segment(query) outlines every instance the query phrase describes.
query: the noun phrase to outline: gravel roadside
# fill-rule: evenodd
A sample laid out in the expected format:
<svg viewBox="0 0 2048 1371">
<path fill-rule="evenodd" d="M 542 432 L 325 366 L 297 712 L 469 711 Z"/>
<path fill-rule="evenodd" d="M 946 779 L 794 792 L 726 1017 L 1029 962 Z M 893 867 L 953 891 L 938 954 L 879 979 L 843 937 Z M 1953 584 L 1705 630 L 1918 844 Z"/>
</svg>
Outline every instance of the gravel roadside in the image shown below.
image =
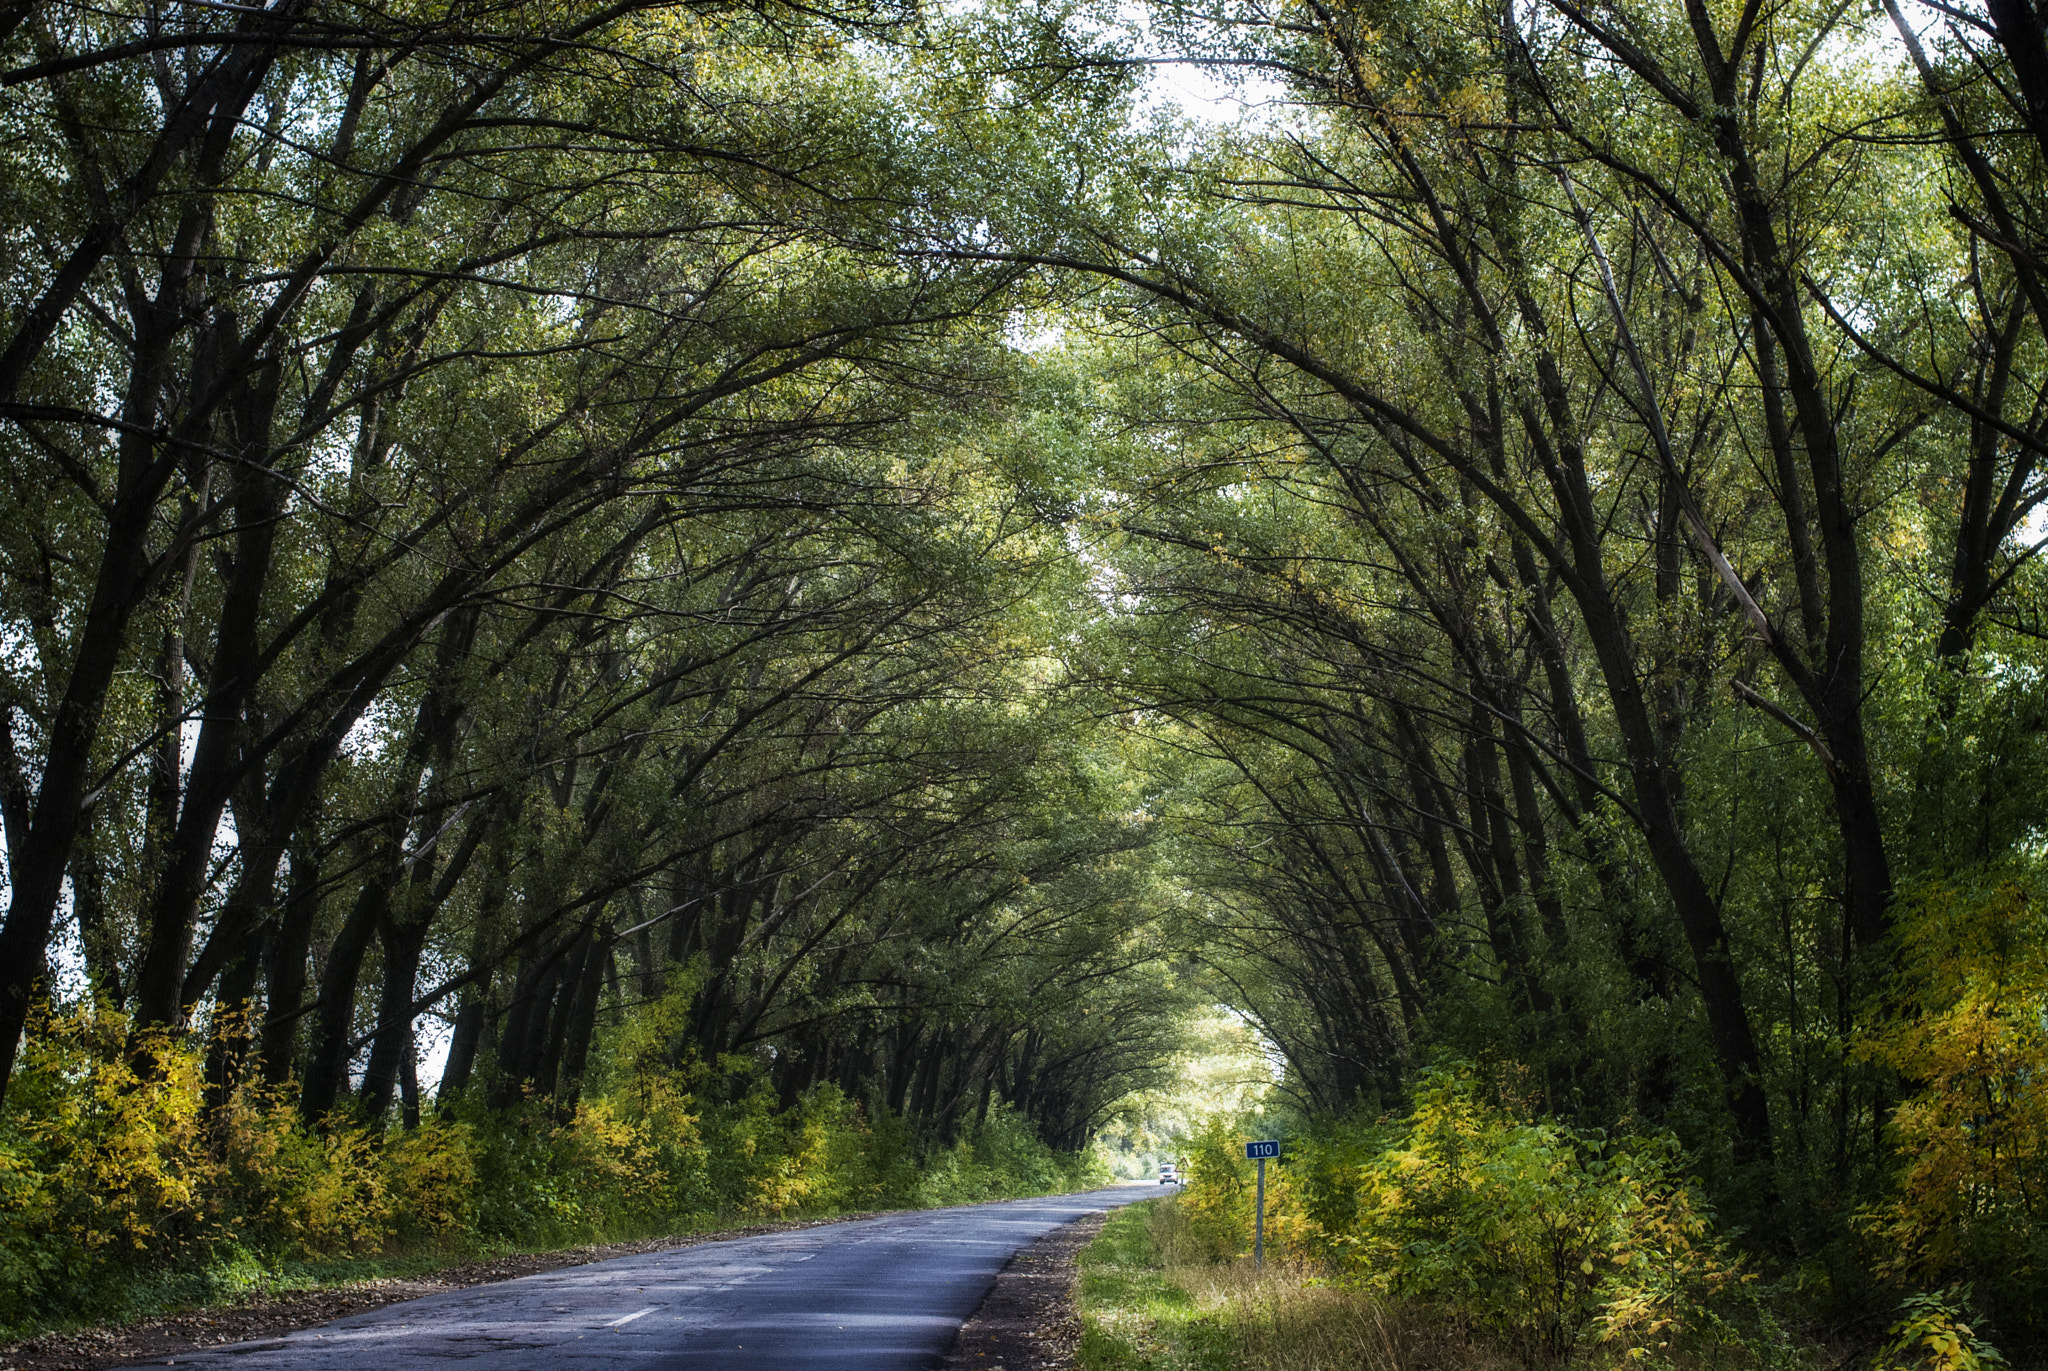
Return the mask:
<svg viewBox="0 0 2048 1371">
<path fill-rule="evenodd" d="M 1056 1229 L 1016 1253 L 997 1278 L 994 1287 L 962 1329 L 941 1368 L 950 1371 L 1069 1371 L 1077 1366 L 1081 1327 L 1076 1304 L 1078 1255 L 1100 1231 L 1109 1215 L 1099 1212 Z"/>
</svg>

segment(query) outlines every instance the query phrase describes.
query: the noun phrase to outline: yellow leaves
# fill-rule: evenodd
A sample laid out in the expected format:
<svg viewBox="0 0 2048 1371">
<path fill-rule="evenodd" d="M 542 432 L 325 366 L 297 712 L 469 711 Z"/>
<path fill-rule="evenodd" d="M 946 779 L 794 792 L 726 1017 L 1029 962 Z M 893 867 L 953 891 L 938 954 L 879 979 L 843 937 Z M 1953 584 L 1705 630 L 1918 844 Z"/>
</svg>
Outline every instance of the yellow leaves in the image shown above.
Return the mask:
<svg viewBox="0 0 2048 1371">
<path fill-rule="evenodd" d="M 307 1255 L 342 1250 L 380 1252 L 394 1214 L 370 1134 L 361 1128 L 336 1128 L 312 1147 L 293 1149 L 296 1163 L 275 1180 L 282 1182 L 269 1212 Z"/>
<path fill-rule="evenodd" d="M 112 1246 L 147 1249 L 164 1226 L 203 1223 L 203 1180 L 211 1165 L 199 1126 L 204 1047 L 160 1032 L 138 1035 L 133 1055 L 127 1049 L 127 1023 L 121 1015 L 85 1006 L 67 1015 L 40 1015 L 31 1024 L 13 1096 L 27 1106 L 19 1111 L 17 1127 L 27 1156 L 15 1154 L 7 1170 L 24 1181 L 9 1187 L 18 1218 L 36 1212 L 65 1240 L 89 1254 Z"/>
<path fill-rule="evenodd" d="M 26 1050 L 8 1102 L 9 1143 L 0 1152 L 0 1247 L 35 1247 L 92 1262 L 119 1250 L 164 1257 L 251 1224 L 263 1228 L 309 1254 L 348 1248 L 376 1250 L 389 1236 L 393 1215 L 379 1139 L 362 1128 L 337 1127 L 323 1137 L 307 1134 L 282 1092 L 251 1086 L 238 1091 L 209 1115 L 205 1109 L 207 1037 L 156 1032 L 137 1034 L 131 1051 L 126 1018 L 112 1010 L 83 1005 L 67 1012 L 41 1015 L 30 1027 Z M 403 1193 L 432 1207 L 423 1185 Z M 401 1148 L 394 1155 L 416 1163 L 423 1154 Z"/>
<path fill-rule="evenodd" d="M 1424 1081 L 1408 1120 L 1297 1144 L 1287 1165 L 1268 1169 L 1269 1245 L 1277 1228 L 1285 1249 L 1322 1256 L 1372 1290 L 1454 1308 L 1538 1358 L 1562 1358 L 1588 1328 L 1627 1357 L 1661 1349 L 1682 1332 L 1712 1321 L 1711 1304 L 1751 1279 L 1717 1238 L 1662 1142 L 1619 1143 L 1550 1124 L 1527 1123 L 1483 1100 L 1476 1080 L 1443 1072 Z M 1232 1133 L 1214 1124 L 1198 1138 L 1181 1203 L 1192 1235 L 1217 1256 L 1241 1251 L 1250 1232 L 1250 1185 Z"/>
<path fill-rule="evenodd" d="M 630 1115 L 617 1100 L 598 1099 L 581 1101 L 559 1139 L 566 1163 L 579 1182 L 620 1208 L 658 1210 L 669 1200 L 667 1176 L 658 1149 L 657 1120 L 646 1115 Z"/>
<path fill-rule="evenodd" d="M 438 1236 L 449 1235 L 469 1225 L 477 1176 L 478 1148 L 471 1125 L 435 1120 L 404 1136 L 391 1151 L 386 1168 L 390 1195 L 396 1209 L 408 1216 L 411 1222 Z"/>
<path fill-rule="evenodd" d="M 619 1084 L 613 1093 L 591 1092 L 565 1119 L 556 1101 L 535 1100 L 508 1110 L 428 1118 L 412 1130 L 355 1124 L 345 1113 L 309 1130 L 286 1090 L 247 1085 L 207 1109 L 204 1036 L 144 1035 L 141 1058 L 130 1055 L 127 1023 L 117 1014 L 84 1007 L 35 1021 L 0 1124 L 0 1327 L 50 1316 L 79 1272 L 96 1284 L 123 1267 L 203 1263 L 228 1239 L 259 1264 L 290 1254 L 375 1253 L 394 1244 L 458 1245 L 479 1237 L 553 1243 L 737 1206 L 765 1212 L 826 1211 L 905 1201 L 963 1202 L 1080 1184 L 1086 1173 L 1050 1151 L 1024 1123 L 1000 1108 L 950 1152 L 920 1161 L 893 1120 L 871 1125 L 860 1105 L 826 1085 L 785 1111 L 768 1089 L 700 1113 L 687 1072 L 656 1065 L 661 1032 L 608 1043 Z M 675 997 L 651 1008 L 656 1018 L 687 1007 L 688 968 L 674 970 Z"/>
<path fill-rule="evenodd" d="M 1188 1236 L 1205 1256 L 1218 1259 L 1250 1251 L 1253 1239 L 1255 1195 L 1254 1164 L 1243 1159 L 1243 1144 L 1249 1138 L 1220 1118 L 1211 1118 L 1190 1142 L 1179 1205 L 1188 1222 Z M 1266 1166 L 1266 1242 L 1269 1255 L 1308 1250 L 1319 1234 L 1303 1206 L 1299 1176 L 1286 1165 Z"/>
<path fill-rule="evenodd" d="M 1474 83 L 1467 83 L 1447 93 L 1441 100 L 1442 111 L 1453 124 L 1498 120 L 1502 116 L 1502 107 L 1498 90 Z"/>
<path fill-rule="evenodd" d="M 10 1239 L 14 1233 L 47 1232 L 56 1206 L 55 1198 L 30 1160 L 0 1145 L 0 1240 Z"/>
<path fill-rule="evenodd" d="M 2048 1070 L 2048 939 L 2039 902 L 2021 880 L 2008 878 L 1983 891 L 1936 886 L 1900 906 L 1898 928 L 1902 955 L 1883 1016 L 1865 1030 L 1857 1052 L 1916 1085 L 1891 1116 L 1891 1136 L 1902 1163 L 1891 1198 L 1861 1215 L 1863 1230 L 1875 1243 L 1878 1270 L 1892 1277 L 1939 1273 L 1964 1260 L 1975 1244 L 1996 1239 L 2016 1214 L 2039 1211 L 2048 1191 L 2048 1094 L 2037 1086 Z"/>
<path fill-rule="evenodd" d="M 821 1196 L 830 1180 L 830 1138 L 821 1120 L 805 1119 L 797 1129 L 788 1149 L 772 1159 L 754 1178 L 750 1187 L 750 1208 L 779 1216 L 814 1203 Z"/>
</svg>

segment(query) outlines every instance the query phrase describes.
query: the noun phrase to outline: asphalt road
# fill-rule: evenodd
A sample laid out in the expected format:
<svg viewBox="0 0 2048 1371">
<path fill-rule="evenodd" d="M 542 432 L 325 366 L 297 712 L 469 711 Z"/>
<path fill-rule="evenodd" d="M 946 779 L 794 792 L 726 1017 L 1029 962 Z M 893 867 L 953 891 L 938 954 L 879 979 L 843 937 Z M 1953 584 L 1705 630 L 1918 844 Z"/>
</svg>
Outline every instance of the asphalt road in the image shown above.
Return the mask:
<svg viewBox="0 0 2048 1371">
<path fill-rule="evenodd" d="M 410 1371 L 462 1362 L 481 1371 L 744 1368 L 750 1371 L 905 1371 L 935 1365 L 1012 1254 L 1060 1224 L 1161 1193 L 1158 1185 L 1128 1184 L 1083 1194 L 909 1213 L 614 1259 L 395 1304 L 283 1337 L 178 1355 L 175 1365 L 255 1371 Z"/>
</svg>

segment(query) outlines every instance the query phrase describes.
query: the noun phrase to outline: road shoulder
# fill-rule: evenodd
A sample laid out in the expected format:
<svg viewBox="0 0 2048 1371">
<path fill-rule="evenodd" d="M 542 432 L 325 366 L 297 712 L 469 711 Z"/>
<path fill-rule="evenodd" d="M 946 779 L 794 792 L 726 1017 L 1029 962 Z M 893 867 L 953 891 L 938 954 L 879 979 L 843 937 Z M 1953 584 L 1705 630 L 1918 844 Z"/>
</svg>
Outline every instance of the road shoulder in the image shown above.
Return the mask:
<svg viewBox="0 0 2048 1371">
<path fill-rule="evenodd" d="M 1103 1228 L 1109 1214 L 1097 1212 L 1056 1229 L 1018 1251 L 1001 1271 L 988 1295 L 962 1328 L 941 1367 L 947 1371 L 1067 1371 L 1076 1366 L 1081 1329 L 1076 1303 L 1077 1257 Z"/>
</svg>

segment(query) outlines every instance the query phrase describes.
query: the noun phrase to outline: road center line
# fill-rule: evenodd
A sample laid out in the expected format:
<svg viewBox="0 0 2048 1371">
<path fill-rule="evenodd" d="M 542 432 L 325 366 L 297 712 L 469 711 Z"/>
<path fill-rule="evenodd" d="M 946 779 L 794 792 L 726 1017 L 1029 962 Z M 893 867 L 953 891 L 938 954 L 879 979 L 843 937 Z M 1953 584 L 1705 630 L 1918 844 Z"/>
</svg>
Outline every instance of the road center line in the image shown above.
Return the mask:
<svg viewBox="0 0 2048 1371">
<path fill-rule="evenodd" d="M 661 1306 L 651 1306 L 609 1322 L 602 1326 L 611 1327 L 617 1327 L 633 1321 L 655 1311 Z"/>
</svg>

